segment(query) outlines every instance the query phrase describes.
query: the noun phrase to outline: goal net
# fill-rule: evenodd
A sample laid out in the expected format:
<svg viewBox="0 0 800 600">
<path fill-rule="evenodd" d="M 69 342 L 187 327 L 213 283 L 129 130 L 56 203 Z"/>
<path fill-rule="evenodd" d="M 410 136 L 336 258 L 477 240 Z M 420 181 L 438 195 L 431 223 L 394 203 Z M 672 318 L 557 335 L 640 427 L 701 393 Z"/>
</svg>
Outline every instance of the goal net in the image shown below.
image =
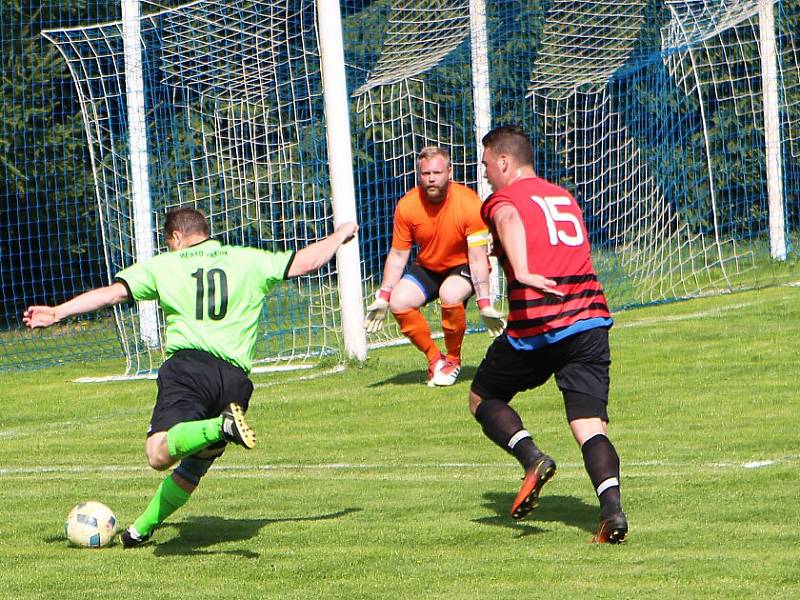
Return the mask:
<svg viewBox="0 0 800 600">
<path fill-rule="evenodd" d="M 778 175 L 777 193 L 766 184 L 775 173 L 767 167 L 771 159 L 796 152 L 798 64 L 791 17 L 777 10 L 775 22 L 762 22 L 765 3 L 754 0 L 725 1 L 669 0 L 663 4 L 632 0 L 554 0 L 545 4 L 510 0 L 486 3 L 488 75 L 492 125 L 518 124 L 530 132 L 536 150 L 536 172 L 571 189 L 582 208 L 595 252 L 595 261 L 613 308 L 757 285 L 772 274 L 770 248 L 774 237 L 783 237 L 798 217 L 782 196 L 782 186 L 797 186 L 795 173 Z M 371 5 L 359 15 L 370 31 L 351 60 L 362 67 L 356 95 L 367 155 L 362 170 L 391 182 L 369 197 L 369 217 L 382 223 L 374 247 L 385 257 L 390 237 L 391 210 L 404 190 L 390 185 L 400 178 L 409 186 L 417 140 L 411 133 L 445 126 L 464 168 L 456 177 L 474 186 L 481 176 L 475 132 L 476 54 L 467 41 L 476 32 L 468 3 L 455 0 L 395 0 Z M 777 36 L 778 72 L 765 71 L 764 31 Z M 764 125 L 769 103 L 781 110 L 771 141 Z M 380 264 L 364 260 L 370 290 L 378 283 Z M 776 230 L 769 215 L 787 209 Z M 777 97 L 766 101 L 768 84 L 777 85 Z M 777 152 L 768 155 L 769 145 L 777 143 Z"/>
<path fill-rule="evenodd" d="M 358 215 L 363 297 L 369 299 L 379 284 L 391 240 L 395 202 L 415 184 L 415 158 L 422 146 L 436 144 L 450 149 L 455 179 L 481 192 L 480 137 L 491 125 L 518 124 L 531 134 L 537 173 L 572 190 L 583 210 L 599 274 L 613 308 L 794 280 L 791 260 L 800 220 L 800 78 L 796 31 L 800 28 L 800 1 L 734 0 L 552 0 L 543 3 L 526 0 L 351 0 L 340 2 L 351 132 L 350 144 Z M 214 235 L 226 241 L 279 250 L 302 246 L 331 232 L 332 222 L 325 110 L 320 46 L 313 0 L 200 0 L 177 6 L 178 0 L 142 1 L 136 43 L 140 55 L 141 118 L 132 110 L 131 35 L 123 21 L 44 32 L 69 65 L 89 142 L 108 277 L 151 251 L 165 250 L 156 229 L 168 208 L 191 203 L 209 214 Z M 336 270 L 332 267 L 282 286 L 267 300 L 258 352 L 261 361 L 288 363 L 337 352 L 343 338 Z M 116 324 L 133 372 L 146 372 L 162 361 L 160 318 L 151 306 L 116 309 Z M 369 340 L 374 345 L 403 339 L 396 327 L 387 327 Z M 147 153 L 147 169 L 137 168 L 137 147 Z M 469 326 L 481 328 L 474 306 L 468 307 Z M 439 324 L 437 305 L 426 313 L 435 330 Z"/>
<path fill-rule="evenodd" d="M 369 173 L 369 179 L 361 181 L 362 240 L 373 251 L 365 253 L 362 271 L 365 275 L 365 297 L 371 297 L 381 283 L 383 262 L 390 247 L 394 210 L 397 200 L 416 185 L 416 166 L 418 151 L 427 146 L 440 146 L 449 150 L 455 181 L 476 185 L 474 138 L 463 106 L 452 101 L 457 94 L 469 94 L 469 81 L 449 80 L 450 75 L 461 70 L 467 56 L 457 51 L 470 36 L 469 1 L 449 2 L 438 0 L 383 3 L 364 10 L 358 23 L 360 31 L 350 32 L 349 39 L 361 37 L 369 53 L 376 56 L 375 63 L 364 65 L 360 56 L 352 57 L 362 66 L 355 79 L 359 85 L 353 93 L 356 124 L 355 143 L 366 150 L 356 171 Z M 402 340 L 398 327 L 389 325 L 373 336 L 372 345 Z M 433 330 L 441 329 L 438 302 L 427 307 L 424 312 Z M 374 23 L 380 29 L 367 31 Z"/>
<path fill-rule="evenodd" d="M 136 173 L 132 163 L 132 123 L 125 69 L 130 69 L 131 56 L 125 54 L 125 25 L 119 21 L 98 26 L 46 32 L 68 63 L 76 85 L 90 147 L 109 276 L 140 258 L 142 235 L 161 252 L 166 248 L 153 226 L 159 227 L 165 212 L 179 205 L 192 205 L 205 211 L 211 224 L 211 235 L 227 243 L 248 245 L 276 251 L 303 247 L 331 233 L 332 218 L 327 168 L 319 54 L 313 2 L 204 0 L 167 10 L 158 10 L 140 18 L 142 90 L 150 203 L 144 218 L 153 225 L 136 227 Z M 266 301 L 256 357 L 273 362 L 296 361 L 337 351 L 339 322 L 334 267 L 282 284 Z M 163 359 L 158 333 L 148 335 L 148 306 L 115 309 L 119 336 L 129 360 L 129 372 L 150 371 Z"/>
</svg>

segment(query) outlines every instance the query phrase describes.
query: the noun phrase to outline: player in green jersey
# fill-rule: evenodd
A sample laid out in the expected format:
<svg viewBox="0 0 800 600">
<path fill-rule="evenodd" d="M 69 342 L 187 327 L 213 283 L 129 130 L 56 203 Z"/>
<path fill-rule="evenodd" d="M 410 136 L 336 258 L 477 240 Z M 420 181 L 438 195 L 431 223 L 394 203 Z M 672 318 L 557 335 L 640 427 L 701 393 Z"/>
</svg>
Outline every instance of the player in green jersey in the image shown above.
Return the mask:
<svg viewBox="0 0 800 600">
<path fill-rule="evenodd" d="M 163 480 L 145 511 L 120 536 L 125 549 L 145 544 L 156 527 L 189 500 L 190 495 L 229 441 L 250 449 L 257 439 L 244 418 L 254 386 L 249 379 L 259 320 L 266 293 L 278 282 L 317 270 L 331 259 L 339 246 L 353 238 L 359 227 L 351 222 L 342 224 L 329 236 L 300 250 L 274 253 L 253 248 L 224 245 L 211 238 L 207 219 L 195 208 L 179 208 L 167 213 L 162 233 L 169 251 L 119 271 L 113 284 L 83 293 L 57 306 L 29 306 L 23 315 L 23 323 L 30 328 L 48 327 L 67 317 L 126 302 L 157 299 L 166 319 L 166 360 L 159 369 L 157 399 L 148 429 L 145 450 L 149 465 L 160 472 L 179 462 L 171 474 Z"/>
</svg>

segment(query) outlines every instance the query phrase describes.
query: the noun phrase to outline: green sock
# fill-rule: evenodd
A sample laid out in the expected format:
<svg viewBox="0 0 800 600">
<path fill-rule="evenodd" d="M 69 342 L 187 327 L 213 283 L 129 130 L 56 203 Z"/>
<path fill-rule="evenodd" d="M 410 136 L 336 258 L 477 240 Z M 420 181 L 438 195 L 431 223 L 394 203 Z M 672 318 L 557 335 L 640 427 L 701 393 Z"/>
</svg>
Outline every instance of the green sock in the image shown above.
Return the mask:
<svg viewBox="0 0 800 600">
<path fill-rule="evenodd" d="M 170 475 L 162 481 L 155 494 L 145 510 L 132 525 L 141 536 L 146 536 L 157 526 L 173 513 L 187 502 L 191 494 L 180 487 Z"/>
<path fill-rule="evenodd" d="M 206 447 L 223 439 L 222 432 L 222 416 L 211 419 L 178 423 L 168 430 L 167 437 L 168 450 L 171 457 L 178 458 L 193 454 Z"/>
</svg>

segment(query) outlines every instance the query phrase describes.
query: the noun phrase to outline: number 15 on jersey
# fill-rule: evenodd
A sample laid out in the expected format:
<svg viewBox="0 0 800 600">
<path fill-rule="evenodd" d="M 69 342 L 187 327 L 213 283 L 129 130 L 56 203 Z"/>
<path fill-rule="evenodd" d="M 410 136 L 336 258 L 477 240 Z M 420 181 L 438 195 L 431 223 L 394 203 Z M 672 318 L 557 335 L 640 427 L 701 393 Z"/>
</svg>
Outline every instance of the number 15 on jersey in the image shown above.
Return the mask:
<svg viewBox="0 0 800 600">
<path fill-rule="evenodd" d="M 547 226 L 550 244 L 554 246 L 560 243 L 570 246 L 578 246 L 584 243 L 583 229 L 577 216 L 569 212 L 560 210 L 560 207 L 571 206 L 571 199 L 565 196 L 549 196 L 545 197 L 531 196 L 531 200 L 539 206 L 544 214 Z"/>
</svg>

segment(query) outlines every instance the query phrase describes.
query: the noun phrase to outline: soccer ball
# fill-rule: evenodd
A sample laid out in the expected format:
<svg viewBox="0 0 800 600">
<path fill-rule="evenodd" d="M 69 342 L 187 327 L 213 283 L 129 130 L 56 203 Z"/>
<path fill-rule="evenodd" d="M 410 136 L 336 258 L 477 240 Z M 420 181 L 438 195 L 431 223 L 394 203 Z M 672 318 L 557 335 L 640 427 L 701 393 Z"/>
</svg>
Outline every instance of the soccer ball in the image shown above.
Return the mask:
<svg viewBox="0 0 800 600">
<path fill-rule="evenodd" d="M 95 501 L 78 503 L 68 514 L 65 524 L 65 534 L 71 544 L 79 547 L 100 548 L 108 545 L 112 540 L 116 532 L 117 520 L 112 511 L 102 503 Z"/>
</svg>

